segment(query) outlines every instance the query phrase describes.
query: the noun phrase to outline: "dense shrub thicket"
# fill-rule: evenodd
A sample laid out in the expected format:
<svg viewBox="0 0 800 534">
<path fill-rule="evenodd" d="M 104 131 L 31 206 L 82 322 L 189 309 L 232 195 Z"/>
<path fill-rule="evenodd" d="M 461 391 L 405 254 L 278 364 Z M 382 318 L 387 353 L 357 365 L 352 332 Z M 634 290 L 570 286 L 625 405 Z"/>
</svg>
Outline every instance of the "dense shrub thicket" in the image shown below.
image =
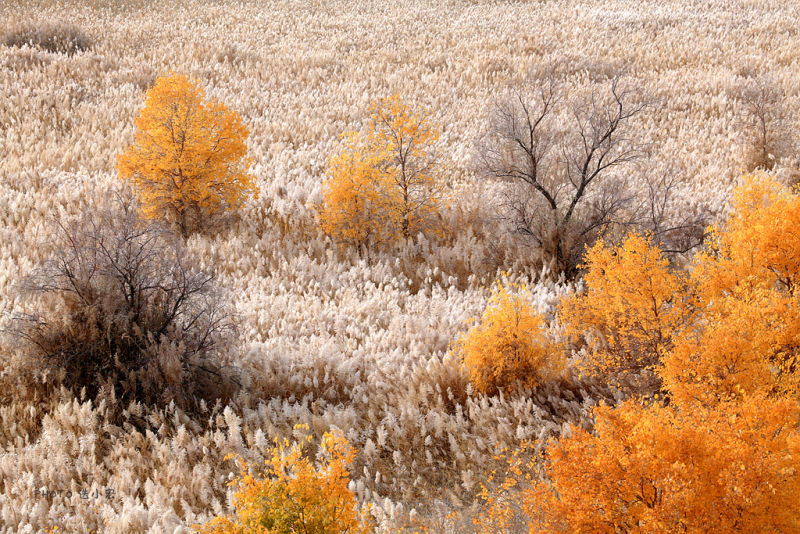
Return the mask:
<svg viewBox="0 0 800 534">
<path fill-rule="evenodd" d="M 51 256 L 20 285 L 29 313 L 16 317 L 10 330 L 22 367 L 21 373 L 50 375 L 50 382 L 93 399 L 101 394 L 124 403 L 139 402 L 163 407 L 173 402 L 186 411 L 197 411 L 203 403 L 226 402 L 232 398 L 237 382 L 222 366 L 222 356 L 233 341 L 234 328 L 230 308 L 215 284 L 213 272 L 200 269 L 183 244 L 161 226 L 140 218 L 130 200 L 119 197 L 112 210 L 89 214 L 72 221 L 54 224 L 56 238 L 50 247 Z"/>
<path fill-rule="evenodd" d="M 516 511 L 527 518 L 531 532 L 690 532 L 748 531 L 800 532 L 800 505 L 795 497 L 800 489 L 800 441 L 798 400 L 800 336 L 796 316 L 800 277 L 797 224 L 800 213 L 800 195 L 762 176 L 755 176 L 736 192 L 733 216 L 714 230 L 711 246 L 699 256 L 687 276 L 667 271 L 665 262 L 648 242 L 632 237 L 610 253 L 601 246 L 588 253 L 588 292 L 565 302 L 562 313 L 577 304 L 577 316 L 586 315 L 595 340 L 589 346 L 591 365 L 611 375 L 646 369 L 662 381 L 661 395 L 637 395 L 619 406 L 595 408 L 596 424 L 592 433 L 576 428 L 550 445 L 544 455 L 544 481 L 534 479 L 518 496 Z M 493 495 L 479 523 L 508 525 L 510 505 Z M 623 282 L 615 269 L 630 263 Z M 504 490 L 517 485 L 515 479 Z"/>
<path fill-rule="evenodd" d="M 91 49 L 94 45 L 94 41 L 89 37 L 77 26 L 66 23 L 48 23 L 41 25 L 29 25 L 10 30 L 2 35 L 2 42 L 5 46 L 14 47 L 30 46 L 48 52 L 71 55 Z"/>
</svg>

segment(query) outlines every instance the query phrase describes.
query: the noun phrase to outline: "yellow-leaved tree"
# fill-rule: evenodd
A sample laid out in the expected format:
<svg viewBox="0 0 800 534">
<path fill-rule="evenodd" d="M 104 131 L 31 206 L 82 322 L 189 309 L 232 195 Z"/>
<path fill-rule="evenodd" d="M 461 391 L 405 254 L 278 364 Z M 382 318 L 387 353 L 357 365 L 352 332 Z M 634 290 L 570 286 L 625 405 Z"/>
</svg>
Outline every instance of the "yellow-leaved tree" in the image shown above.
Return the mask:
<svg viewBox="0 0 800 534">
<path fill-rule="evenodd" d="M 264 477 L 252 475 L 244 461 L 240 460 L 241 477 L 230 484 L 238 486 L 234 497 L 235 515 L 217 517 L 197 529 L 201 534 L 366 534 L 372 531 L 369 521 L 367 508 L 359 511 L 355 497 L 347 487 L 350 480 L 348 468 L 357 453 L 339 432 L 329 432 L 324 435 L 320 444 L 324 457 L 323 463 L 317 467 L 304 455 L 305 443 L 311 442 L 311 437 L 307 436 L 305 442 L 289 444 L 288 440 L 277 441 L 271 456 L 266 462 L 267 471 Z M 295 428 L 308 428 L 305 424 Z"/>
<path fill-rule="evenodd" d="M 557 376 L 564 370 L 565 360 L 562 347 L 547 338 L 545 320 L 533 307 L 529 288 L 522 284 L 512 284 L 499 282 L 494 288 L 488 305 L 479 322 L 457 340 L 454 353 L 461 358 L 475 389 L 481 393 L 494 394 L 502 387 L 508 394 L 520 387 L 534 387 Z"/>
<path fill-rule="evenodd" d="M 663 379 L 674 397 L 707 403 L 739 397 L 743 394 L 797 395 L 800 390 L 800 321 L 800 196 L 765 176 L 756 175 L 749 178 L 735 194 L 733 215 L 722 225 L 713 230 L 710 248 L 702 254 L 691 274 L 698 297 L 699 319 L 677 340 L 675 349 L 664 359 Z"/>
<path fill-rule="evenodd" d="M 800 274 L 800 197 L 765 176 L 754 176 L 735 193 L 733 215 L 714 230 L 711 246 L 698 257 L 686 283 L 661 285 L 654 278 L 669 279 L 664 270 L 627 268 L 627 282 L 614 281 L 613 272 L 602 285 L 592 284 L 585 298 L 596 299 L 588 318 L 603 314 L 603 304 L 619 312 L 628 309 L 633 322 L 608 323 L 615 328 L 635 323 L 633 332 L 665 328 L 669 343 L 651 345 L 666 397 L 656 402 L 633 398 L 615 408 L 595 408 L 596 423 L 592 434 L 577 428 L 546 448 L 545 481 L 534 483 L 513 496 L 506 485 L 504 498 L 520 499 L 532 532 L 775 532 L 800 533 L 800 415 L 797 355 L 800 350 L 800 321 L 797 314 Z M 594 253 L 587 258 L 589 271 L 626 259 L 624 246 L 608 257 Z M 669 291 L 655 292 L 656 287 L 674 288 L 675 296 L 668 299 Z M 624 298 L 617 300 L 614 293 L 624 285 Z M 568 311 L 578 317 L 584 310 Z M 691 301 L 686 309 L 679 303 Z"/>
<path fill-rule="evenodd" d="M 323 183 L 324 195 L 322 205 L 318 207 L 320 226 L 325 233 L 332 236 L 338 241 L 355 247 L 360 250 L 364 246 L 368 252 L 370 247 L 391 239 L 391 225 L 389 203 L 387 197 L 392 185 L 381 171 L 382 162 L 384 158 L 380 151 L 371 149 L 368 142 L 356 132 L 348 132 L 343 136 L 344 146 L 342 150 L 330 158 L 328 162 L 330 178 Z"/>
<path fill-rule="evenodd" d="M 206 218 L 221 211 L 238 207 L 250 196 L 257 192 L 253 177 L 247 172 L 251 162 L 247 157 L 246 140 L 249 132 L 237 112 L 230 110 L 222 103 L 205 100 L 203 90 L 198 80 L 176 74 L 158 78 L 152 88 L 147 92 L 145 105 L 136 120 L 137 130 L 134 141 L 119 157 L 117 169 L 121 177 L 131 181 L 140 198 L 144 215 L 148 218 L 165 218 L 179 227 L 182 235 L 186 236 Z"/>
<path fill-rule="evenodd" d="M 386 157 L 381 170 L 394 185 L 388 197 L 391 216 L 397 231 L 401 237 L 407 239 L 418 232 L 431 229 L 433 225 L 432 219 L 438 212 L 444 200 L 444 186 L 439 173 L 437 158 L 433 145 L 439 138 L 439 131 L 429 120 L 426 114 L 410 109 L 397 94 L 374 104 L 368 134 L 370 139 Z"/>
<path fill-rule="evenodd" d="M 661 359 L 672 347 L 674 337 L 691 314 L 685 277 L 671 268 L 661 251 L 646 237 L 631 234 L 618 246 L 610 248 L 601 240 L 588 250 L 585 259 L 585 291 L 563 300 L 560 307 L 560 318 L 568 335 L 574 338 L 587 337 L 589 354 L 583 370 L 603 376 L 613 382 L 626 378 L 644 379 L 644 385 L 651 383 Z"/>
<path fill-rule="evenodd" d="M 345 133 L 342 150 L 328 160 L 329 177 L 324 183 L 323 201 L 317 208 L 321 230 L 338 241 L 361 247 L 368 247 L 411 237 L 420 232 L 428 232 L 436 228 L 436 217 L 445 200 L 444 187 L 433 145 L 440 134 L 424 114 L 412 111 L 398 95 L 373 103 L 367 131 L 363 136 L 353 132 Z"/>
</svg>

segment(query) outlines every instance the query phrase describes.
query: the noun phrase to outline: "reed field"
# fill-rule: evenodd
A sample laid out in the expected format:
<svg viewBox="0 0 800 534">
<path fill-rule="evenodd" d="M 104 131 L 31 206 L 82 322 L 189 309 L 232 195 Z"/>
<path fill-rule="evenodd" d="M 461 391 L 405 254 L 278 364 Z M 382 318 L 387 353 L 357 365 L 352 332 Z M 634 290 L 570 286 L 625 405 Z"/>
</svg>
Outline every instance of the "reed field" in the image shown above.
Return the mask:
<svg viewBox="0 0 800 534">
<path fill-rule="evenodd" d="M 336 428 L 356 450 L 349 487 L 360 505 L 368 505 L 377 532 L 409 532 L 422 523 L 432 532 L 482 532 L 472 522 L 482 504 L 477 494 L 503 462 L 494 455 L 528 440 L 537 451 L 575 424 L 591 429 L 593 406 L 621 398 L 620 389 L 570 371 L 567 378 L 537 388 L 487 395 L 476 392 L 454 351 L 455 342 L 484 311 L 496 280 L 527 285 L 535 310 L 552 319 L 559 301 L 583 288 L 582 282 L 551 274 L 528 242 L 499 218 L 507 185 L 482 173 L 479 152 L 496 103 L 549 68 L 570 97 L 602 89 L 619 73 L 650 104 L 629 120 L 630 137 L 646 146 L 644 155 L 618 172 L 634 189 L 646 187 L 646 177 L 669 174 L 677 179 L 665 213 L 670 220 L 701 213 L 710 224 L 728 214 L 731 195 L 743 175 L 756 167 L 746 91 L 767 83 L 781 98 L 769 173 L 785 185 L 797 183 L 800 163 L 793 135 L 800 123 L 800 4 L 776 0 L 537 0 L 348 1 L 336 0 L 22 1 L 0 0 L 0 328 L 8 330 L 30 304 L 20 284 L 52 254 L 53 225 L 110 209 L 129 185 L 117 175 L 118 156 L 134 140 L 136 117 L 157 77 L 179 72 L 197 78 L 208 96 L 238 112 L 249 131 L 246 146 L 258 194 L 214 227 L 188 236 L 184 247 L 194 266 L 215 272 L 219 294 L 229 308 L 235 329 L 220 350 L 221 366 L 232 369 L 241 386 L 231 398 L 189 413 L 175 403 L 161 405 L 77 393 L 52 383 L 51 373 L 18 375 L 27 358 L 10 335 L 4 335 L 0 351 L 0 532 L 184 532 L 232 509 L 233 488 L 227 485 L 239 472 L 230 453 L 257 465 L 269 457 L 275 439 L 302 439 L 306 432 L 317 438 Z M 372 102 L 393 95 L 426 112 L 441 132 L 434 145 L 448 202 L 438 215 L 442 233 L 376 249 L 368 256 L 335 242 L 318 228 L 316 208 L 323 198 L 329 158 L 344 146 L 342 133 L 365 128 Z M 561 335 L 554 322 L 549 337 Z"/>
</svg>

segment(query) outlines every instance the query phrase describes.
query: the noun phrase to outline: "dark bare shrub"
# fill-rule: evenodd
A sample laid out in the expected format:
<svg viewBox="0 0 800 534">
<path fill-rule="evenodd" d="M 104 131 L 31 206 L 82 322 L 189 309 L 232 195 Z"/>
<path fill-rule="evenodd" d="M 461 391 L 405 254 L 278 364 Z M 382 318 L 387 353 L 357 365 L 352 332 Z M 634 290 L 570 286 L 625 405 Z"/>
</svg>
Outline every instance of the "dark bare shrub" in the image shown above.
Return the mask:
<svg viewBox="0 0 800 534">
<path fill-rule="evenodd" d="M 221 363 L 223 350 L 233 341 L 234 327 L 231 314 L 215 287 L 213 274 L 196 268 L 180 240 L 160 227 L 140 219 L 130 202 L 118 200 L 112 210 L 86 216 L 70 223 L 58 223 L 50 259 L 38 267 L 21 285 L 21 295 L 31 313 L 14 318 L 11 331 L 14 348 L 22 360 L 35 361 L 41 370 L 57 377 L 57 381 L 76 394 L 87 394 L 92 398 L 102 393 L 126 404 L 133 400 L 160 407 L 174 401 L 181 409 L 192 412 L 220 398 L 224 403 L 234 395 L 237 383 L 232 375 Z"/>
<path fill-rule="evenodd" d="M 94 45 L 93 41 L 76 26 L 65 23 L 50 23 L 39 26 L 29 25 L 5 33 L 2 38 L 3 44 L 10 47 L 21 47 L 27 45 L 31 47 L 50 52 L 70 55 L 90 49 Z"/>
</svg>

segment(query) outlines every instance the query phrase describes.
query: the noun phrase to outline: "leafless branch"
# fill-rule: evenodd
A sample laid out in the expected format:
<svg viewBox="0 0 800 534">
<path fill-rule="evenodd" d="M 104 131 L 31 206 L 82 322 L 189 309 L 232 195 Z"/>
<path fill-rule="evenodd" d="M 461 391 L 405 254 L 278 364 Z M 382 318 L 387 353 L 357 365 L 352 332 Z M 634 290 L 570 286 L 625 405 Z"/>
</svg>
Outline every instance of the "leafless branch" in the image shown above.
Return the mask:
<svg viewBox="0 0 800 534">
<path fill-rule="evenodd" d="M 619 216 L 633 199 L 627 188 L 615 175 L 615 170 L 640 158 L 642 149 L 628 134 L 627 125 L 631 118 L 643 111 L 646 105 L 633 90 L 624 85 L 618 75 L 604 93 L 596 91 L 581 101 L 566 98 L 564 90 L 551 72 L 543 79 L 534 80 L 527 91 L 516 88 L 509 97 L 495 104 L 489 132 L 484 141 L 480 158 L 487 176 L 526 186 L 511 188 L 505 203 L 507 218 L 516 232 L 529 237 L 553 263 L 554 272 L 574 272 L 585 246 L 622 222 Z"/>
<path fill-rule="evenodd" d="M 64 369 L 66 386 L 79 392 L 84 387 L 93 395 L 109 380 L 116 386 L 115 398 L 157 403 L 175 401 L 185 409 L 192 409 L 202 399 L 208 402 L 228 395 L 235 384 L 210 377 L 223 371 L 217 354 L 224 345 L 231 342 L 234 331 L 231 310 L 223 302 L 212 272 L 198 269 L 181 240 L 160 226 L 141 219 L 129 198 L 117 197 L 113 210 L 88 214 L 76 221 L 54 223 L 55 238 L 50 259 L 36 269 L 21 285 L 21 293 L 32 311 L 14 318 L 11 334 L 19 341 L 20 350 L 39 359 L 43 365 Z"/>
</svg>

